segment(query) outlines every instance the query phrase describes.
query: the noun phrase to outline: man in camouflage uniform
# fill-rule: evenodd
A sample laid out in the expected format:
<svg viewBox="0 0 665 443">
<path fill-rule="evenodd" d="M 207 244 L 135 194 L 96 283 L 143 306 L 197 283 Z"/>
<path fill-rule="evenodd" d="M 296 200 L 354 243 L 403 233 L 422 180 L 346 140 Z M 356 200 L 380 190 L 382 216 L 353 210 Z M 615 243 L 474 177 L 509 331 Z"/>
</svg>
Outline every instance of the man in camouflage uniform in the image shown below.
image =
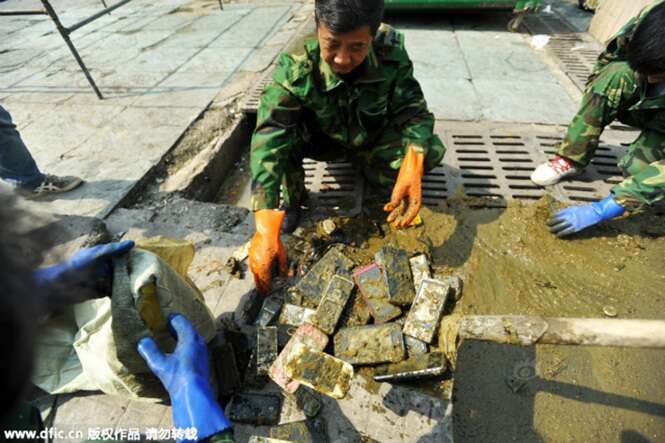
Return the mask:
<svg viewBox="0 0 665 443">
<path fill-rule="evenodd" d="M 445 151 L 443 143 L 433 132 L 434 118 L 428 109 L 420 87 L 413 75 L 413 66 L 405 49 L 403 34 L 382 23 L 383 0 L 317 0 L 315 6 L 318 40 L 306 41 L 303 52 L 296 54 L 282 54 L 270 84 L 264 90 L 258 112 L 257 123 L 251 146 L 252 200 L 257 228 L 250 250 L 250 265 L 261 293 L 268 290 L 270 279 L 270 265 L 277 260 L 282 271 L 286 265 L 286 255 L 279 241 L 279 229 L 289 233 L 296 227 L 305 192 L 303 162 L 305 157 L 321 160 L 348 159 L 355 163 L 370 183 L 384 189 L 393 187 L 392 199 L 383 209 L 391 213 L 387 219 L 398 227 L 408 226 L 417 215 L 421 202 L 421 178 L 425 170 L 433 168 L 441 162 Z"/>
<path fill-rule="evenodd" d="M 665 32 L 665 0 L 655 2 L 629 21 L 610 42 L 600 57 L 588 82 L 581 106 L 555 156 L 551 161 L 538 167 L 531 177 L 535 183 L 545 186 L 554 184 L 565 178 L 578 174 L 591 161 L 599 144 L 599 139 L 604 128 L 616 120 L 631 126 L 641 128 L 642 132 L 619 163 L 627 178 L 613 188 L 609 197 L 591 205 L 568 208 L 557 214 L 551 221 L 552 231 L 561 236 L 568 235 L 600 222 L 622 215 L 626 210 L 635 211 L 665 198 Z"/>
</svg>

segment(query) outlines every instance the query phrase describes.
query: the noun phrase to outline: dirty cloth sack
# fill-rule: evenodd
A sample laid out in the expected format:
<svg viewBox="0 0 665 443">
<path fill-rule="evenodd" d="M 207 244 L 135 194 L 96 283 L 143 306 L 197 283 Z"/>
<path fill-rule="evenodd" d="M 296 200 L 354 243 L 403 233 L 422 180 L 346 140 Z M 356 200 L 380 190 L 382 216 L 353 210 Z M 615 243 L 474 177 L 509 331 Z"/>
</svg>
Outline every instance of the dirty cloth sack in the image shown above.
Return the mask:
<svg viewBox="0 0 665 443">
<path fill-rule="evenodd" d="M 156 237 L 140 243 L 129 253 L 114 260 L 113 296 L 91 300 L 75 305 L 67 312 L 51 319 L 41 336 L 33 382 L 42 389 L 52 394 L 69 393 L 82 390 L 100 390 L 107 394 L 124 396 L 129 398 L 160 399 L 167 395 L 136 350 L 137 339 L 151 334 L 164 352 L 173 352 L 175 341 L 168 332 L 166 320 L 171 313 L 181 313 L 191 320 L 197 330 L 208 343 L 215 335 L 214 320 L 200 292 L 186 276 L 186 271 L 193 259 L 194 249 L 192 243 Z M 163 258 L 140 247 L 142 246 L 159 253 Z"/>
</svg>

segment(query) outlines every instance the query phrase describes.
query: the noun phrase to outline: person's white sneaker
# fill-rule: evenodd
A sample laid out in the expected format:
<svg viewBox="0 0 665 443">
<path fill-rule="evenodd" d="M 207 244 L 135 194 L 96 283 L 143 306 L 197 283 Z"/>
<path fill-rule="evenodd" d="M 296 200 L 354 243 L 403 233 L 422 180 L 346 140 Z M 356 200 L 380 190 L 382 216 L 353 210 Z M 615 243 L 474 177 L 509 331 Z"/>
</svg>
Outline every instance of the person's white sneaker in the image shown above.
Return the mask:
<svg viewBox="0 0 665 443">
<path fill-rule="evenodd" d="M 46 174 L 41 184 L 28 193 L 28 197 L 32 197 L 35 198 L 50 194 L 55 194 L 68 192 L 78 187 L 83 184 L 83 180 L 74 176 L 57 176 L 49 174 Z"/>
<path fill-rule="evenodd" d="M 574 166 L 573 162 L 565 158 L 556 155 L 553 159 L 537 167 L 531 176 L 531 180 L 536 184 L 543 186 L 553 185 L 565 178 L 579 174 L 582 170 Z"/>
</svg>

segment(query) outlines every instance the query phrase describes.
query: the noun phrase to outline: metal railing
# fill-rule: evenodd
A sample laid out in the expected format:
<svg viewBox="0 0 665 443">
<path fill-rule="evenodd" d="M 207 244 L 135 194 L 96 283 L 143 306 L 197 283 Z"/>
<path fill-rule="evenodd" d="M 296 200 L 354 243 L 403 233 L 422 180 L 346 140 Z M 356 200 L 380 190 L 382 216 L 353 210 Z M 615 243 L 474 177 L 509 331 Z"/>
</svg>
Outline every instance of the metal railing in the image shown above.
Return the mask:
<svg viewBox="0 0 665 443">
<path fill-rule="evenodd" d="M 44 8 L 43 10 L 16 10 L 0 11 L 0 16 L 44 15 L 48 15 L 54 23 L 58 31 L 62 37 L 95 93 L 100 100 L 104 98 L 78 51 L 70 38 L 70 34 L 105 15 L 130 2 L 132 0 L 121 0 L 109 7 L 105 0 L 100 0 L 105 9 L 68 27 L 64 26 L 60 20 L 57 13 L 51 4 L 49 0 L 40 0 Z M 222 0 L 219 0 L 220 9 L 223 9 L 223 5 Z"/>
</svg>

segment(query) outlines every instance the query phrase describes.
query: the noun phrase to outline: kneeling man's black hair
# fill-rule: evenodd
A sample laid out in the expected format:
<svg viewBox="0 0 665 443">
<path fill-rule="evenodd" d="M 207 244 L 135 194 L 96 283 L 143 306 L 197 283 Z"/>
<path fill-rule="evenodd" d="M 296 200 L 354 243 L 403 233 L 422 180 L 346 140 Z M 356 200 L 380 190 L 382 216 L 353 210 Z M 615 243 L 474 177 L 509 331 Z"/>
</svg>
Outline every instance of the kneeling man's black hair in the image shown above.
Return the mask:
<svg viewBox="0 0 665 443">
<path fill-rule="evenodd" d="M 364 26 L 369 26 L 371 34 L 375 35 L 382 21 L 384 9 L 384 0 L 315 0 L 315 15 L 317 24 L 322 23 L 333 32 L 338 33 L 344 33 L 353 31 Z"/>
<path fill-rule="evenodd" d="M 665 2 L 652 9 L 639 25 L 635 31 L 628 48 L 628 60 L 632 69 L 643 75 L 652 75 L 665 74 Z"/>
</svg>

